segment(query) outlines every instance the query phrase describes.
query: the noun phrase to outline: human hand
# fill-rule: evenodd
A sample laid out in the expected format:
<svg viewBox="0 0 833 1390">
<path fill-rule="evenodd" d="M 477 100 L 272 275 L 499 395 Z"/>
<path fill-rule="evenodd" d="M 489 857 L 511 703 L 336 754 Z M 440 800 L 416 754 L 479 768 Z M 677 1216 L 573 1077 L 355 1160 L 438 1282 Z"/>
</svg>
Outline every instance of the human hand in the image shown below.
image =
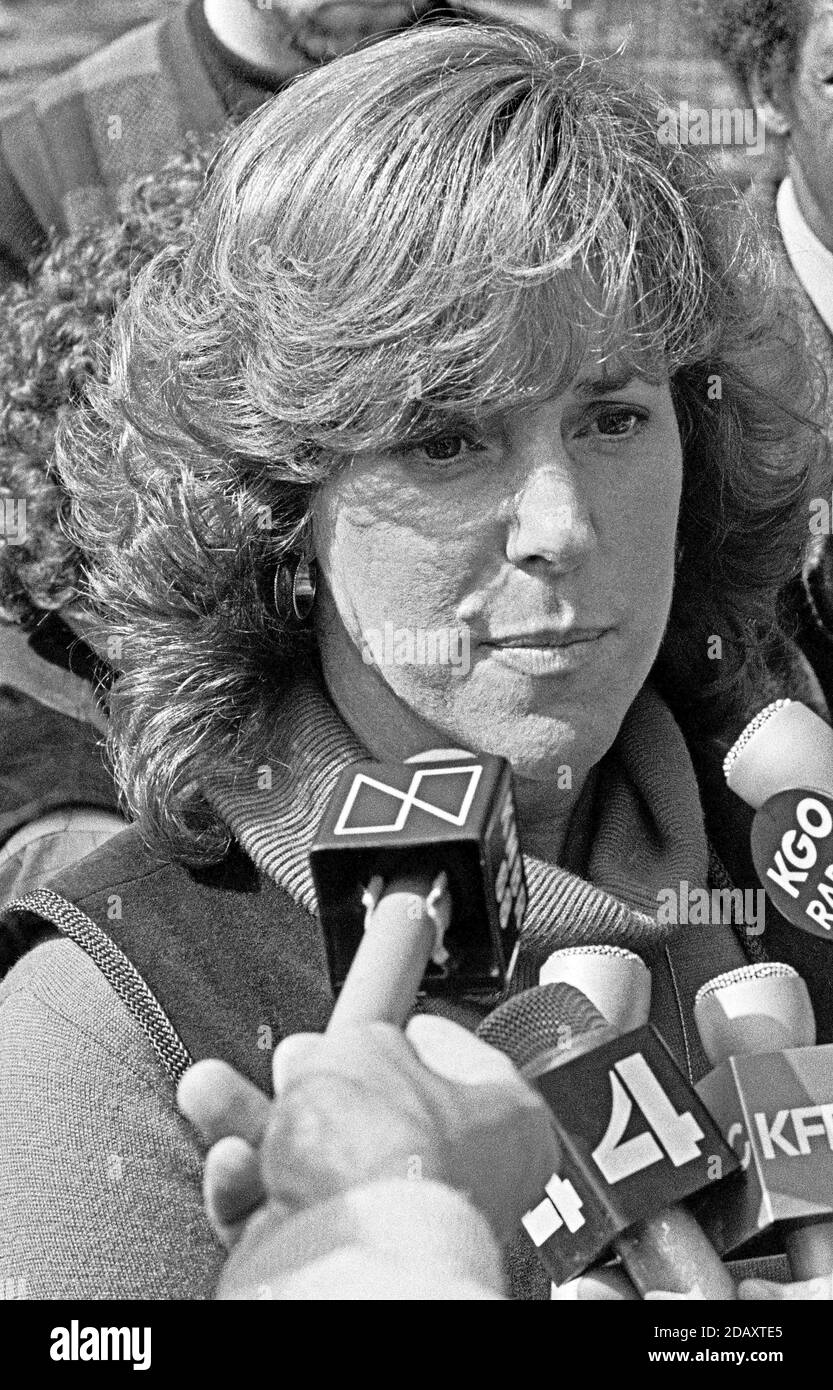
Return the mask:
<svg viewBox="0 0 833 1390">
<path fill-rule="evenodd" d="M 267 1200 L 284 1213 L 314 1205 L 354 1186 L 382 1178 L 409 1177 L 438 1181 L 464 1192 L 489 1220 L 499 1240 L 514 1230 L 521 1215 L 538 1201 L 543 1187 L 557 1165 L 557 1144 L 546 1107 L 503 1055 L 448 1020 L 418 1015 L 404 1033 L 383 1023 L 328 1035 L 296 1035 L 279 1044 L 274 1056 L 275 1103 L 224 1064 L 212 1061 L 196 1064 L 179 1085 L 179 1105 L 213 1146 L 207 1158 L 204 1188 L 207 1208 L 216 1232 L 228 1247 L 235 1242 L 246 1218 Z"/>
</svg>

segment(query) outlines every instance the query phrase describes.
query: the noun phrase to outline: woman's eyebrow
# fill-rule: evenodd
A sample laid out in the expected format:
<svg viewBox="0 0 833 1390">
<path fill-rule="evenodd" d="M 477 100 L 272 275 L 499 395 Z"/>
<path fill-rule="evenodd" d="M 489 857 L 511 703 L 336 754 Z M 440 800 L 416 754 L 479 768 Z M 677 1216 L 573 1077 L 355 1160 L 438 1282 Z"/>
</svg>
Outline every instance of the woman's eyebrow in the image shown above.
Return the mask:
<svg viewBox="0 0 833 1390">
<path fill-rule="evenodd" d="M 654 385 L 658 384 L 646 374 L 632 370 L 625 370 L 616 374 L 603 374 L 597 377 L 589 378 L 583 378 L 576 382 L 572 388 L 574 393 L 582 398 L 591 399 L 624 390 L 632 381 L 637 380 L 646 384 Z"/>
<path fill-rule="evenodd" d="M 432 405 L 421 412 L 414 422 L 414 429 L 420 434 L 445 431 L 460 427 L 483 428 L 486 423 L 499 415 L 499 411 L 489 411 L 473 408 L 456 408 L 444 410 Z"/>
</svg>

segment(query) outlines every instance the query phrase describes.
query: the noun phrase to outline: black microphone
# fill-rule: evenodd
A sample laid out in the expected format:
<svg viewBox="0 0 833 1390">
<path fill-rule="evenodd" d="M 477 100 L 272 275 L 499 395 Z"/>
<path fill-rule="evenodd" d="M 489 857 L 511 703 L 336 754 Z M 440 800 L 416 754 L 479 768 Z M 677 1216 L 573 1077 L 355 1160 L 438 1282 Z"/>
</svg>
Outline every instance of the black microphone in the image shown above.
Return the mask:
<svg viewBox="0 0 833 1390">
<path fill-rule="evenodd" d="M 713 1183 L 716 1169 L 724 1179 L 740 1165 L 706 1109 L 651 1025 L 619 1035 L 581 991 L 564 982 L 530 988 L 500 1005 L 478 1028 L 480 1038 L 503 1051 L 543 1095 L 550 1109 L 564 1158 L 546 1186 L 542 1202 L 523 1217 L 523 1225 L 557 1286 L 577 1276 L 612 1250 L 617 1251 L 638 1292 L 663 1290 L 725 1300 L 737 1297 L 732 1278 L 692 1215 L 676 1204 Z"/>
<path fill-rule="evenodd" d="M 755 810 L 751 840 L 753 861 L 762 886 L 781 915 L 794 925 L 815 936 L 833 940 L 833 731 L 821 718 L 799 702 L 779 699 L 766 707 L 749 723 L 725 758 L 724 771 L 728 785 Z"/>
<path fill-rule="evenodd" d="M 309 853 L 333 989 L 338 995 L 331 1026 L 380 1020 L 402 1025 L 410 1014 L 418 990 L 433 995 L 494 995 L 510 978 L 526 907 L 527 891 L 518 836 L 510 765 L 505 758 L 437 749 L 404 763 L 361 762 L 348 767 L 340 778 Z"/>
<path fill-rule="evenodd" d="M 780 1229 L 794 1278 L 801 1280 L 833 1273 L 833 1045 L 815 1047 L 815 1020 L 806 985 L 794 969 L 778 962 L 744 966 L 705 983 L 696 996 L 695 1017 L 704 1048 L 715 1069 L 696 1088 L 740 1157 L 746 1178 L 704 1198 L 697 1214 L 723 1252 L 734 1251 L 775 1223 Z"/>
</svg>

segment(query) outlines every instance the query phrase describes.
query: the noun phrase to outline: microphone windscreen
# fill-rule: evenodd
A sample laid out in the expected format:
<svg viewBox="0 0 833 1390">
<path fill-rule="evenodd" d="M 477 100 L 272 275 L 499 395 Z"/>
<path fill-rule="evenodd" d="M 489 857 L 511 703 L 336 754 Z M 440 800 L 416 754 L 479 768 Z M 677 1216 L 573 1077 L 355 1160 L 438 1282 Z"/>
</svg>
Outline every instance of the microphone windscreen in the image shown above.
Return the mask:
<svg viewBox="0 0 833 1390">
<path fill-rule="evenodd" d="M 477 1034 L 483 1040 L 506 1054 L 518 1070 L 523 1070 L 543 1056 L 556 1050 L 571 1049 L 574 1042 L 583 1036 L 609 1031 L 608 1022 L 584 994 L 569 984 L 559 983 L 532 987 L 512 997 L 497 1007 L 478 1027 Z"/>
<path fill-rule="evenodd" d="M 777 961 L 745 966 L 718 976 L 701 987 L 696 996 L 694 1010 L 695 1020 L 705 1052 L 714 1067 L 733 1057 L 780 1052 L 788 1049 L 814 1046 L 816 1035 L 814 1014 L 805 982 L 792 967 Z"/>
<path fill-rule="evenodd" d="M 756 810 L 777 793 L 794 788 L 806 788 L 833 794 L 833 730 L 817 715 L 803 704 L 780 699 L 766 707 L 745 728 L 724 760 L 724 772 L 729 788 Z"/>
<path fill-rule="evenodd" d="M 584 993 L 612 1026 L 623 1033 L 632 1031 L 648 1023 L 651 997 L 651 978 L 649 970 L 639 956 L 624 948 L 607 943 L 563 948 L 553 953 L 542 966 L 539 976 L 540 985 L 561 982 L 570 984 Z"/>
</svg>

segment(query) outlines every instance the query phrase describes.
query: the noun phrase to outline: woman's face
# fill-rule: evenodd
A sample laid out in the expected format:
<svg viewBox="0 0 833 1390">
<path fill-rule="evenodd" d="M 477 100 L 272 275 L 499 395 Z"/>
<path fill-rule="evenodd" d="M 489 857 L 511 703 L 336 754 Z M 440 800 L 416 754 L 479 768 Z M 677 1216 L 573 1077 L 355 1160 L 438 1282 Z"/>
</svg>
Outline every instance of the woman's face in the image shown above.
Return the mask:
<svg viewBox="0 0 833 1390">
<path fill-rule="evenodd" d="M 682 470 L 681 444 L 668 383 L 606 378 L 597 365 L 588 361 L 568 388 L 550 401 L 489 418 L 456 420 L 414 448 L 359 457 L 325 484 L 317 500 L 313 534 L 322 582 L 316 627 L 330 690 L 351 686 L 359 723 L 371 724 L 376 711 L 400 711 L 408 752 L 442 743 L 504 755 L 522 778 L 545 782 L 569 768 L 577 785 L 609 747 L 657 655 L 671 603 Z"/>
<path fill-rule="evenodd" d="M 798 65 L 791 84 L 789 125 L 792 158 L 791 171 L 796 184 L 801 208 L 816 234 L 827 246 L 833 248 L 833 0 L 815 0 L 812 18 L 800 52 Z"/>
</svg>

